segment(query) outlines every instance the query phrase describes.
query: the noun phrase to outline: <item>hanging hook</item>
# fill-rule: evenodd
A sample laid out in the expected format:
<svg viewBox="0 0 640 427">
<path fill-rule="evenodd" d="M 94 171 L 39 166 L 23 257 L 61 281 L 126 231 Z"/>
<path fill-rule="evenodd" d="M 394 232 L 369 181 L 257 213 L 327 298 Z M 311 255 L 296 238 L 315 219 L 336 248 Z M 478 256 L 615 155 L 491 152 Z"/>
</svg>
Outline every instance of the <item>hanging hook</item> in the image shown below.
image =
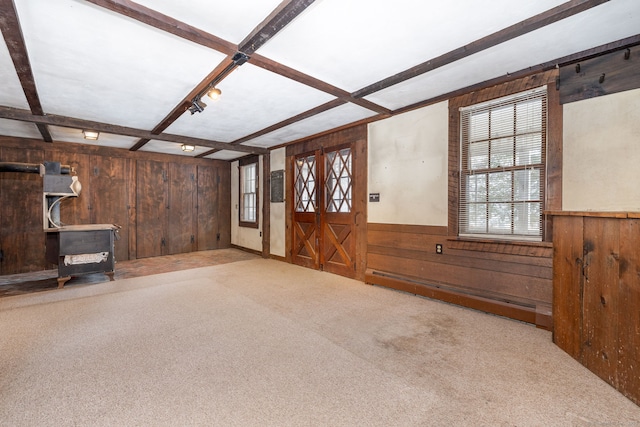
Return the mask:
<svg viewBox="0 0 640 427">
<path fill-rule="evenodd" d="M 630 55 L 631 53 L 630 48 L 627 48 L 625 52 L 624 57 L 625 60 L 629 60 L 630 59 Z"/>
<path fill-rule="evenodd" d="M 576 73 L 580 73 L 580 71 L 581 67 L 579 63 L 577 65 L 576 63 L 575 69 Z"/>
<path fill-rule="evenodd" d="M 599 81 L 599 83 L 602 84 L 605 80 L 605 73 L 604 73 L 600 76 Z"/>
</svg>

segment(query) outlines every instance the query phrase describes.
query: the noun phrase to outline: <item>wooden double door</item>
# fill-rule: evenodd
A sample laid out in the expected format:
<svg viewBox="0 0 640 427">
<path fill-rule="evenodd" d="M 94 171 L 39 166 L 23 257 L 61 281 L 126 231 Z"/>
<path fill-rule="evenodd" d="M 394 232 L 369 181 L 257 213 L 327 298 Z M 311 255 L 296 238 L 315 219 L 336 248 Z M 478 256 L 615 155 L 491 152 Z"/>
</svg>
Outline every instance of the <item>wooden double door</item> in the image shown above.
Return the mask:
<svg viewBox="0 0 640 427">
<path fill-rule="evenodd" d="M 292 224 L 292 263 L 349 277 L 356 277 L 356 226 L 357 212 L 354 206 L 355 163 L 354 158 L 355 152 L 351 144 L 326 149 L 319 149 L 294 156 L 292 160 L 293 183 Z"/>
</svg>

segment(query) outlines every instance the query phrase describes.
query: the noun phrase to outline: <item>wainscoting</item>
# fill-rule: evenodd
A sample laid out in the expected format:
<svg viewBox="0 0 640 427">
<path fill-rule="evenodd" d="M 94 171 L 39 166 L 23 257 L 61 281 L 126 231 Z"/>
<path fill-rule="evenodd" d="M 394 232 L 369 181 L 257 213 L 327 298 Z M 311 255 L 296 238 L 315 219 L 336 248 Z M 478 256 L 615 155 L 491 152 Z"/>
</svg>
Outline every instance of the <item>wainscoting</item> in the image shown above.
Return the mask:
<svg viewBox="0 0 640 427">
<path fill-rule="evenodd" d="M 367 263 L 366 282 L 429 297 L 531 323 L 545 329 L 551 329 L 552 277 L 552 263 L 553 251 L 551 243 L 503 242 L 455 239 L 448 235 L 447 227 L 369 223 L 367 234 Z M 437 253 L 435 245 L 442 245 L 442 253 Z"/>
</svg>

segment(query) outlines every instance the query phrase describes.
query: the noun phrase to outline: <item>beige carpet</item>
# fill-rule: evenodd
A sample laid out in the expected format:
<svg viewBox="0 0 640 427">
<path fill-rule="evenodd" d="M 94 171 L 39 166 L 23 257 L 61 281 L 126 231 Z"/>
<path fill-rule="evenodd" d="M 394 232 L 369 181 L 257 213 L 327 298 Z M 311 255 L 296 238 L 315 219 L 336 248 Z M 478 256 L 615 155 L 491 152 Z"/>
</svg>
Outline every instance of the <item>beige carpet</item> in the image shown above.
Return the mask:
<svg viewBox="0 0 640 427">
<path fill-rule="evenodd" d="M 274 261 L 260 259 L 241 262 L 0 299 L 0 426 L 125 425 L 319 426 L 640 426 L 640 409 L 552 344 L 550 333 L 525 324 Z"/>
</svg>

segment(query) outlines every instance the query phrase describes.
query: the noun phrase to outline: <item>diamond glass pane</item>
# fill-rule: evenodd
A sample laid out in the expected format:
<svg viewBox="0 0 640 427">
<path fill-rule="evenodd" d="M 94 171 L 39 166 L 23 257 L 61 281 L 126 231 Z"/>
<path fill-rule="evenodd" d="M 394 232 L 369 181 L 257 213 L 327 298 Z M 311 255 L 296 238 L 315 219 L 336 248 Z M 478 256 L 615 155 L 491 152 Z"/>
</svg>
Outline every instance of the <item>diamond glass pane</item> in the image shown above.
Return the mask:
<svg viewBox="0 0 640 427">
<path fill-rule="evenodd" d="M 316 212 L 317 208 L 316 193 L 316 160 L 314 155 L 297 158 L 295 162 L 295 179 L 294 183 L 295 189 L 295 208 L 296 212 Z"/>
<path fill-rule="evenodd" d="M 352 203 L 352 184 L 351 180 L 352 168 L 352 160 L 351 151 L 348 147 L 339 151 L 327 153 L 325 157 L 325 170 L 326 178 L 325 183 L 326 205 L 326 211 L 334 213 L 338 212 L 343 213 L 347 213 L 351 211 Z"/>
</svg>

